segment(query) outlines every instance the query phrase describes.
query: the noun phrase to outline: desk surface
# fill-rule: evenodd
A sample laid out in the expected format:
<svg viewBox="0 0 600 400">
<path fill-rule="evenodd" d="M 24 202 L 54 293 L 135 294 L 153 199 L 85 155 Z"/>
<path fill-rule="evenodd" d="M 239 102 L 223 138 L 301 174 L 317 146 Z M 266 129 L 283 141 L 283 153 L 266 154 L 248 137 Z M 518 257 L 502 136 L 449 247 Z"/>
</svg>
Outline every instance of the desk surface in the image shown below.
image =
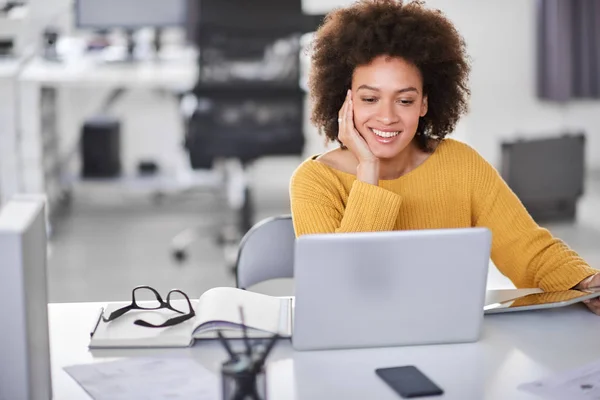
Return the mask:
<svg viewBox="0 0 600 400">
<path fill-rule="evenodd" d="M 62 62 L 50 61 L 40 57 L 33 58 L 20 74 L 20 81 L 54 85 L 64 87 L 106 86 L 108 85 L 132 87 L 145 87 L 150 84 L 154 87 L 163 87 L 167 89 L 174 89 L 189 90 L 196 83 L 198 74 L 197 59 L 197 52 L 191 48 L 187 48 L 165 60 L 158 61 L 112 62 L 103 62 L 96 57 L 88 56 L 67 59 Z"/>
<path fill-rule="evenodd" d="M 25 57 L 18 58 L 0 57 L 0 78 L 15 78 L 16 75 L 21 67 L 25 62 Z"/>
<path fill-rule="evenodd" d="M 294 352 L 289 342 L 281 342 L 273 352 L 268 365 L 269 399 L 368 399 L 395 400 L 400 399 L 374 373 L 375 368 L 388 366 L 415 365 L 421 369 L 442 387 L 446 393 L 441 399 L 491 399 L 498 400 L 539 399 L 516 389 L 519 384 L 548 376 L 555 372 L 576 367 L 600 359 L 600 346 L 598 342 L 600 319 L 580 304 L 560 309 L 485 316 L 482 340 L 476 343 L 465 344 L 308 352 Z M 117 358 L 169 354 L 193 358 L 215 373 L 226 356 L 216 341 L 203 341 L 188 349 L 165 350 L 106 350 L 90 352 L 87 348 L 89 333 L 101 303 L 73 303 L 69 304 L 50 304 L 49 311 L 54 400 L 90 399 L 62 368 L 69 365 L 113 360 Z"/>
</svg>

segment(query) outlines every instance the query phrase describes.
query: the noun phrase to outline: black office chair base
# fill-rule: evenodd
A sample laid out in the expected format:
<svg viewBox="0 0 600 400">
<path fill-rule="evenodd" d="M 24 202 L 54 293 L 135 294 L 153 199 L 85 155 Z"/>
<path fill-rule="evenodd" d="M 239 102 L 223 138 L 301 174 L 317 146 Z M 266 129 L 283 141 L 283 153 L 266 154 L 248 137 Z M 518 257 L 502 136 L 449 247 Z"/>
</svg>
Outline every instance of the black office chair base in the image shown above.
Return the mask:
<svg viewBox="0 0 600 400">
<path fill-rule="evenodd" d="M 253 220 L 252 215 L 247 215 L 245 221 L 242 217 L 243 209 L 239 211 L 238 217 L 239 221 L 234 224 L 226 224 L 219 230 L 215 237 L 215 244 L 222 248 L 227 269 L 233 274 L 235 274 L 235 267 L 239 242 L 246 231 L 239 230 L 243 224 Z M 179 265 L 185 264 L 190 258 L 190 248 L 198 238 L 206 236 L 206 228 L 190 228 L 178 234 L 171 242 L 171 255 L 175 263 Z"/>
<path fill-rule="evenodd" d="M 175 250 L 173 253 L 173 257 L 176 262 L 179 263 L 183 263 L 187 260 L 188 256 L 187 252 L 183 250 Z"/>
</svg>

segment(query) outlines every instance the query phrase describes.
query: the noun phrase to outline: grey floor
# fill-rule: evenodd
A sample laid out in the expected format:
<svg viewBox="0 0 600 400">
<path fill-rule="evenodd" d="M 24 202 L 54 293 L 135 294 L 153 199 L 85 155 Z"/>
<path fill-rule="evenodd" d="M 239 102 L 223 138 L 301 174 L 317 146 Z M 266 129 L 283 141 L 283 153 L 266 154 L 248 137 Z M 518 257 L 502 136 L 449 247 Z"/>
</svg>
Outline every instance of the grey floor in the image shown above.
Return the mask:
<svg viewBox="0 0 600 400">
<path fill-rule="evenodd" d="M 217 197 L 209 193 L 170 197 L 161 204 L 156 204 L 145 194 L 126 194 L 110 188 L 93 189 L 81 187 L 75 188 L 72 209 L 55 225 L 50 248 L 49 275 L 49 302 L 107 301 L 128 299 L 133 287 L 144 283 L 163 291 L 178 287 L 194 298 L 213 286 L 233 286 L 234 282 L 224 253 L 215 240 L 217 232 L 227 216 Z M 600 175 L 588 179 L 585 196 L 580 200 L 577 223 L 548 225 L 549 229 L 575 249 L 593 266 L 600 269 Z M 257 219 L 289 212 L 287 182 L 299 159 L 267 160 L 254 168 L 251 175 L 257 209 Z M 170 241 L 173 236 L 191 226 L 199 226 L 201 234 L 199 240 L 191 247 L 188 261 L 183 264 L 176 263 L 171 256 Z M 274 294 L 287 294 L 292 286 L 290 282 L 284 281 L 265 285 L 263 291 Z M 493 270 L 489 285 L 499 287 L 506 285 L 506 279 Z"/>
<path fill-rule="evenodd" d="M 86 185 L 74 187 L 73 202 L 69 210 L 53 227 L 50 249 L 48 285 L 50 302 L 103 301 L 129 299 L 132 287 L 144 284 L 150 285 L 163 292 L 173 288 L 182 289 L 191 296 L 197 297 L 207 289 L 217 286 L 235 286 L 235 281 L 229 268 L 233 254 L 226 254 L 216 241 L 217 234 L 224 223 L 230 223 L 231 219 L 220 198 L 210 191 L 166 197 L 161 204 L 154 203 L 149 193 L 128 190 L 110 185 Z M 258 162 L 250 171 L 249 178 L 252 183 L 257 220 L 274 215 L 289 214 L 288 180 L 301 159 L 283 157 Z M 176 234 L 190 227 L 198 227 L 200 234 L 197 241 L 191 246 L 187 261 L 181 264 L 173 260 L 170 242 Z M 290 294 L 291 282 L 279 281 L 257 287 L 263 292 L 280 295 Z"/>
</svg>

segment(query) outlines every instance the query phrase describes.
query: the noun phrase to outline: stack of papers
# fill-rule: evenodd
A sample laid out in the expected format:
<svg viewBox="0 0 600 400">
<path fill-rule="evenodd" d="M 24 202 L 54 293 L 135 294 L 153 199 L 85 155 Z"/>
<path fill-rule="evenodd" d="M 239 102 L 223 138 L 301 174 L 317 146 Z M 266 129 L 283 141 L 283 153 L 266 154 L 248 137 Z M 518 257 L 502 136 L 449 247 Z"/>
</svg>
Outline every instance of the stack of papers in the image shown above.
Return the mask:
<svg viewBox="0 0 600 400">
<path fill-rule="evenodd" d="M 124 400 L 137 399 L 156 400 L 160 399 L 181 400 L 216 400 L 221 398 L 220 379 L 214 374 L 192 359 L 186 358 L 133 358 L 110 362 L 64 367 L 65 371 L 78 382 L 91 397 L 96 400 Z"/>
<path fill-rule="evenodd" d="M 518 389 L 549 399 L 574 400 L 595 400 L 600 399 L 600 360 L 576 369 L 567 371 L 536 381 L 520 385 Z"/>
</svg>

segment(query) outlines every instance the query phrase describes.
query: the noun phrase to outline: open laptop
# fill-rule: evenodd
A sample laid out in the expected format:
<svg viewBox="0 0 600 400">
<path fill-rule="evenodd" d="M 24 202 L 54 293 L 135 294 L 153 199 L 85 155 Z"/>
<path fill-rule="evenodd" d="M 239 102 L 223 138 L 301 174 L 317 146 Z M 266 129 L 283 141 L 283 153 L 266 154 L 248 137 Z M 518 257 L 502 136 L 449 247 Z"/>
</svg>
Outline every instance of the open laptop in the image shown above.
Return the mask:
<svg viewBox="0 0 600 400">
<path fill-rule="evenodd" d="M 295 296 L 293 347 L 298 350 L 308 350 L 467 342 L 479 340 L 482 325 L 491 242 L 491 232 L 485 228 L 461 228 L 453 229 L 307 235 L 296 239 L 294 272 Z"/>
</svg>

